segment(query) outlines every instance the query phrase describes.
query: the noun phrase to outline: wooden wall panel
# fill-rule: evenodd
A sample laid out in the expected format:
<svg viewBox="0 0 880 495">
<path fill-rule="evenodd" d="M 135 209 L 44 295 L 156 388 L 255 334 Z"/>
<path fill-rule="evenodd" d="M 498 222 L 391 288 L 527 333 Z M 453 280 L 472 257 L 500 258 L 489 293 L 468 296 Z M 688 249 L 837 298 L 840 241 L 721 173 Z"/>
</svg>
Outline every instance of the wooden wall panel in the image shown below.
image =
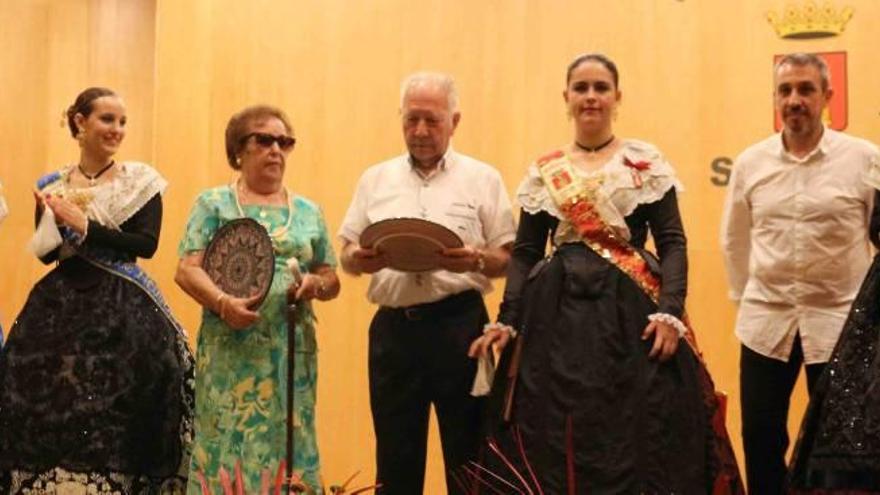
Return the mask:
<svg viewBox="0 0 880 495">
<path fill-rule="evenodd" d="M 46 117 L 48 109 L 44 93 L 49 81 L 45 69 L 49 59 L 41 34 L 44 38 L 47 26 L 45 11 L 46 2 L 14 3 L 0 3 L 0 21 L 5 26 L 0 32 L 0 47 L 5 47 L 0 62 L 0 107 L 4 109 L 4 116 L 0 120 L 0 148 L 7 150 L 7 158 L 0 161 L 0 175 L 10 214 L 0 226 L 0 323 L 7 331 L 30 286 L 40 272 L 32 257 L 26 254 L 24 244 L 33 228 L 31 184 L 47 160 Z"/>
<path fill-rule="evenodd" d="M 680 200 L 688 234 L 691 265 L 689 308 L 706 358 L 719 386 L 731 394 L 729 427 L 739 450 L 738 345 L 732 331 L 736 307 L 728 302 L 717 233 L 725 187 L 712 183 L 725 177 L 709 168 L 715 158 L 730 157 L 772 132 L 772 55 L 792 51 L 847 51 L 849 59 L 849 133 L 880 140 L 878 70 L 872 52 L 878 40 L 870 22 L 880 16 L 880 4 L 869 0 L 834 1 L 836 7 L 852 6 L 856 12 L 842 36 L 813 40 L 781 40 L 764 18 L 769 10 L 782 10 L 787 1 L 657 0 L 583 1 L 565 0 L 405 1 L 399 0 L 252 0 L 120 1 L 106 0 L 18 0 L 0 3 L 1 41 L 12 48 L 0 55 L 0 102 L 11 111 L 0 122 L 0 143 L 12 158 L 0 162 L 0 174 L 14 213 L 0 229 L 0 319 L 7 329 L 32 283 L 45 270 L 22 251 L 30 233 L 30 186 L 40 173 L 76 158 L 75 144 L 58 126 L 59 114 L 81 87 L 104 83 L 121 91 L 127 102 L 131 125 L 122 155 L 152 162 L 170 181 L 160 252 L 146 264 L 194 339 L 200 311 L 173 283 L 176 250 L 191 202 L 199 190 L 234 179 L 223 156 L 223 131 L 229 115 L 246 105 L 265 101 L 288 111 L 299 141 L 289 161 L 286 185 L 322 205 L 332 231 L 337 230 L 359 174 L 369 165 L 404 151 L 397 113 L 400 79 L 421 68 L 448 71 L 458 78 L 463 116 L 454 147 L 498 166 L 512 194 L 529 161 L 543 151 L 570 140 L 571 132 L 561 97 L 565 66 L 577 53 L 600 50 L 620 65 L 623 102 L 616 125 L 616 134 L 656 142 L 677 168 L 687 190 Z M 366 375 L 366 329 L 374 308 L 365 303 L 366 278 L 343 277 L 343 293 L 337 301 L 319 305 L 320 374 L 318 424 L 326 480 L 339 481 L 358 468 L 366 480 L 373 474 L 373 443 Z M 433 434 L 426 493 L 439 493 L 443 484 L 437 437 Z M 802 412 L 806 399 L 802 389 L 794 399 L 794 417 Z M 498 290 L 488 298 L 493 314 L 501 294 Z"/>
<path fill-rule="evenodd" d="M 127 105 L 129 128 L 119 158 L 152 161 L 153 65 L 155 3 L 151 0 L 17 0 L 0 3 L 0 48 L 0 101 L 5 114 L 0 121 L 0 146 L 8 152 L 6 159 L 0 161 L 0 179 L 4 184 L 11 213 L 0 229 L 0 320 L 7 332 L 35 280 L 47 271 L 25 248 L 33 229 L 33 200 L 31 191 L 37 178 L 47 172 L 78 160 L 78 148 L 62 121 L 62 114 L 81 90 L 89 86 L 109 86 L 122 95 Z"/>
</svg>

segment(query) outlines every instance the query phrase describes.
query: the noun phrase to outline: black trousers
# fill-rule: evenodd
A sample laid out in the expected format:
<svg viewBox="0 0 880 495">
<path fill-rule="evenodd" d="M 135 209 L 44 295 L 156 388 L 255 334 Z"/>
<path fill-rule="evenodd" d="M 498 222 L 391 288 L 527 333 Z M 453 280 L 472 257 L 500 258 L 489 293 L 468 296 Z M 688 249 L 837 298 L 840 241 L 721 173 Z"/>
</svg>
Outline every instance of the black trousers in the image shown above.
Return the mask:
<svg viewBox="0 0 880 495">
<path fill-rule="evenodd" d="M 369 339 L 369 377 L 372 415 L 377 446 L 377 482 L 383 485 L 376 493 L 384 495 L 413 495 L 422 493 L 423 489 L 430 406 L 434 406 L 438 420 L 446 473 L 447 491 L 451 494 L 465 493 L 452 475 L 452 471 L 476 458 L 481 441 L 480 431 L 483 400 L 469 396 L 476 369 L 476 361 L 467 357 L 467 351 L 472 341 L 480 335 L 488 317 L 481 295 L 475 291 L 466 291 L 432 303 L 403 308 L 380 308 L 372 320 Z"/>
<path fill-rule="evenodd" d="M 780 495 L 784 493 L 786 473 L 785 454 L 789 444 L 787 425 L 791 394 L 803 363 L 803 355 L 800 338 L 796 337 L 788 363 L 761 355 L 742 345 L 740 364 L 740 383 L 743 443 L 744 447 L 748 492 L 755 495 Z M 805 365 L 808 389 L 811 393 L 827 363 Z"/>
</svg>

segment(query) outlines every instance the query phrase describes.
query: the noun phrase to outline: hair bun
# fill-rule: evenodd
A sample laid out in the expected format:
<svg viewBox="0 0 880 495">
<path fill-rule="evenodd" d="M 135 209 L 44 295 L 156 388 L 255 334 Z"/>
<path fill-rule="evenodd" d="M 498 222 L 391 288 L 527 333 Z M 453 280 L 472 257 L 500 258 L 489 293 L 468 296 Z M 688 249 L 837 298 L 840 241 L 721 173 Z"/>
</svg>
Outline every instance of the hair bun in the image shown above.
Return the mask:
<svg viewBox="0 0 880 495">
<path fill-rule="evenodd" d="M 78 132 L 74 117 L 78 114 L 82 114 L 84 117 L 88 117 L 92 110 L 93 101 L 100 97 L 109 96 L 116 96 L 116 93 L 107 88 L 99 87 L 91 87 L 82 91 L 77 97 L 72 105 L 65 111 L 66 122 L 72 137 L 77 138 Z"/>
</svg>

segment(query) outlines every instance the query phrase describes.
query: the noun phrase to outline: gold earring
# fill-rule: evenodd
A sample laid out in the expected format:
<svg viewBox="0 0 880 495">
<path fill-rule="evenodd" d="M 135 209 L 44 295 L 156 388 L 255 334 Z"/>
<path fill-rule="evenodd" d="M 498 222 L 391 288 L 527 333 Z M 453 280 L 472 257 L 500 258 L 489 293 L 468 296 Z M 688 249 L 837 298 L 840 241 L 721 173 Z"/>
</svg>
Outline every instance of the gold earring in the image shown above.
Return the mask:
<svg viewBox="0 0 880 495">
<path fill-rule="evenodd" d="M 237 166 L 239 166 L 240 167 L 242 162 L 241 157 L 236 157 L 235 161 Z"/>
</svg>

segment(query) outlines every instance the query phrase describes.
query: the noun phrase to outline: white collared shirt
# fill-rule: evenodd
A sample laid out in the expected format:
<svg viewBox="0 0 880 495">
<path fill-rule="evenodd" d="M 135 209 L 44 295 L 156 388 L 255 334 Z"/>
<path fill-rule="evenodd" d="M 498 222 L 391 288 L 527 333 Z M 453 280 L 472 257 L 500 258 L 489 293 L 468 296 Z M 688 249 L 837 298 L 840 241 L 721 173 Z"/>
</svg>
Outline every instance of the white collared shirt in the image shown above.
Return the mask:
<svg viewBox="0 0 880 495">
<path fill-rule="evenodd" d="M 408 153 L 370 167 L 360 178 L 353 198 L 338 234 L 342 239 L 358 244 L 361 232 L 372 223 L 389 218 L 412 217 L 421 218 L 443 225 L 457 233 L 467 245 L 479 248 L 499 247 L 512 242 L 515 237 L 515 226 L 509 199 L 501 175 L 492 166 L 448 149 L 436 171 L 425 178 L 412 165 Z M 472 288 L 487 294 L 492 288 L 489 279 L 480 273 L 457 273 L 441 270 L 423 273 L 406 273 L 391 269 L 384 269 L 372 275 L 368 291 L 368 299 L 373 303 L 390 307 L 400 307 L 435 301 Z"/>
<path fill-rule="evenodd" d="M 721 240 L 732 299 L 740 302 L 735 334 L 745 346 L 767 357 L 787 361 L 796 335 L 800 334 L 805 364 L 820 363 L 829 359 L 855 296 L 870 264 L 871 250 L 868 237 L 868 228 L 875 190 L 863 180 L 871 168 L 880 166 L 880 153 L 873 143 L 825 128 L 818 146 L 804 158 L 797 158 L 785 150 L 780 133 L 746 149 L 735 161 L 722 219 Z"/>
</svg>

